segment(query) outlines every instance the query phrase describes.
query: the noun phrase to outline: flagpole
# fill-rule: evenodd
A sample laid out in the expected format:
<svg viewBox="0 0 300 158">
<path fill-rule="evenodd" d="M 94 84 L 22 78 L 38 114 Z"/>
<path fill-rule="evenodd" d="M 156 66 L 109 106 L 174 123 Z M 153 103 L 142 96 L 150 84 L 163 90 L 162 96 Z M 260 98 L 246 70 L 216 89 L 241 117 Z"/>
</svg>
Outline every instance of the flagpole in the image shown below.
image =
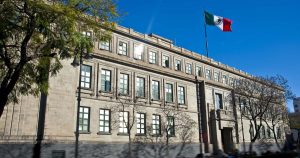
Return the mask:
<svg viewBox="0 0 300 158">
<path fill-rule="evenodd" d="M 204 14 L 204 23 L 205 37 L 205 43 L 206 55 L 208 58 L 208 44 L 207 35 L 206 24 L 205 15 L 205 11 Z"/>
</svg>

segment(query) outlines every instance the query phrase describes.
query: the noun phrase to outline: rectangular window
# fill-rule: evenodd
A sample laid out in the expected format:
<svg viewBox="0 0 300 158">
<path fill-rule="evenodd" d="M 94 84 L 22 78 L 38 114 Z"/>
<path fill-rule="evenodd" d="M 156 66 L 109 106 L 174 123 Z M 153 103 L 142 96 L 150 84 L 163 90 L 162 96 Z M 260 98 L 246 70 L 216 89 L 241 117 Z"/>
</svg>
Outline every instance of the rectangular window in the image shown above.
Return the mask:
<svg viewBox="0 0 300 158">
<path fill-rule="evenodd" d="M 99 41 L 99 49 L 101 50 L 105 50 L 110 51 L 110 41 L 108 40 L 104 41 Z"/>
<path fill-rule="evenodd" d="M 152 134 L 155 135 L 160 135 L 160 115 L 152 115 Z"/>
<path fill-rule="evenodd" d="M 229 77 L 229 84 L 230 86 L 234 86 L 234 79 L 231 77 Z"/>
<path fill-rule="evenodd" d="M 216 107 L 219 109 L 223 109 L 223 103 L 222 98 L 222 94 L 216 93 L 215 95 L 215 99 Z"/>
<path fill-rule="evenodd" d="M 254 129 L 252 124 L 250 124 L 250 128 L 249 131 L 250 135 L 250 139 L 253 139 L 254 137 Z"/>
<path fill-rule="evenodd" d="M 110 133 L 110 110 L 108 109 L 100 109 L 99 116 L 99 131 L 103 133 Z"/>
<path fill-rule="evenodd" d="M 92 67 L 87 65 L 82 65 L 81 72 L 81 87 L 84 88 L 91 88 L 91 75 Z"/>
<path fill-rule="evenodd" d="M 156 64 L 157 57 L 157 53 L 152 51 L 150 51 L 149 54 L 149 63 L 154 64 Z"/>
<path fill-rule="evenodd" d="M 192 74 L 192 64 L 187 63 L 186 66 L 186 73 L 188 74 Z"/>
<path fill-rule="evenodd" d="M 180 71 L 181 71 L 181 61 L 180 60 L 176 60 L 175 65 L 175 70 Z"/>
<path fill-rule="evenodd" d="M 129 75 L 127 74 L 122 74 L 121 72 L 120 77 L 120 94 L 124 95 L 128 95 L 128 94 L 129 90 L 128 92 L 129 84 Z"/>
<path fill-rule="evenodd" d="M 53 150 L 52 153 L 52 158 L 65 158 L 65 154 L 66 156 L 65 151 L 66 150 Z"/>
<path fill-rule="evenodd" d="M 225 75 L 223 75 L 222 78 L 222 83 L 224 84 L 228 84 L 228 77 Z"/>
<path fill-rule="evenodd" d="M 267 138 L 269 138 L 269 140 L 272 136 L 271 137 L 271 132 L 269 128 L 267 128 Z"/>
<path fill-rule="evenodd" d="M 198 66 L 196 66 L 196 74 L 197 76 L 201 76 L 202 74 L 202 67 Z"/>
<path fill-rule="evenodd" d="M 262 132 L 260 133 L 261 137 L 262 138 L 266 138 L 265 131 L 265 127 L 263 126 L 262 125 L 260 131 Z"/>
<path fill-rule="evenodd" d="M 79 110 L 79 131 L 82 132 L 89 132 L 89 118 L 90 108 L 88 107 L 80 107 Z"/>
<path fill-rule="evenodd" d="M 142 113 L 138 113 L 136 114 L 137 122 L 137 134 L 144 134 L 146 133 L 145 129 L 146 121 L 145 119 L 146 119 L 145 115 L 147 114 Z"/>
<path fill-rule="evenodd" d="M 173 85 L 168 83 L 166 84 L 165 85 L 165 96 L 166 94 L 165 98 L 166 96 L 166 102 L 173 102 Z"/>
<path fill-rule="evenodd" d="M 128 132 L 128 116 L 129 118 L 128 112 L 120 112 L 119 115 L 119 133 L 123 133 L 127 134 Z"/>
<path fill-rule="evenodd" d="M 145 97 L 145 79 L 140 77 L 137 77 L 136 80 L 136 96 L 139 97 Z"/>
<path fill-rule="evenodd" d="M 183 104 L 184 106 L 185 102 L 185 88 L 181 86 L 179 86 L 178 89 L 178 102 L 179 104 Z"/>
<path fill-rule="evenodd" d="M 207 79 L 211 79 L 211 70 L 207 69 L 206 68 L 205 77 Z"/>
<path fill-rule="evenodd" d="M 169 66 L 170 64 L 169 56 L 167 56 L 163 55 L 162 60 L 162 66 L 167 68 L 171 67 Z"/>
<path fill-rule="evenodd" d="M 214 81 L 219 82 L 219 72 L 214 72 Z"/>
<path fill-rule="evenodd" d="M 175 136 L 175 128 L 174 117 L 172 116 L 168 116 L 167 119 L 167 127 L 168 135 L 171 136 Z"/>
<path fill-rule="evenodd" d="M 111 92 L 111 71 L 109 70 L 102 69 L 101 72 L 101 91 L 104 92 Z"/>
<path fill-rule="evenodd" d="M 153 80 L 152 83 L 152 99 L 155 100 L 159 100 L 160 98 L 160 94 L 159 81 L 157 81 Z"/>
<path fill-rule="evenodd" d="M 277 127 L 277 139 L 281 139 L 281 131 L 280 127 Z"/>
<path fill-rule="evenodd" d="M 144 50 L 144 46 L 141 44 L 137 45 L 134 45 L 134 58 L 140 60 L 142 60 L 142 58 Z"/>
<path fill-rule="evenodd" d="M 92 33 L 89 31 L 83 31 L 82 34 L 87 37 L 91 38 Z"/>
<path fill-rule="evenodd" d="M 118 53 L 122 55 L 127 55 L 127 43 L 120 41 L 119 42 Z"/>
</svg>

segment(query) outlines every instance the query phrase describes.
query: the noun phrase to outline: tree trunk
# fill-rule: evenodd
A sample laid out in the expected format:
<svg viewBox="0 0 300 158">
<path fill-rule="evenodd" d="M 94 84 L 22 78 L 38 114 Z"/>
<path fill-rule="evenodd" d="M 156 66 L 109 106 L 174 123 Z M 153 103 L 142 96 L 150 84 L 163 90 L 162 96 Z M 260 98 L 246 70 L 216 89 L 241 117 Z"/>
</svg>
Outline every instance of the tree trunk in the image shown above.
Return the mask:
<svg viewBox="0 0 300 158">
<path fill-rule="evenodd" d="M 252 156 L 253 145 L 253 142 L 251 141 L 249 145 L 249 152 Z"/>
<path fill-rule="evenodd" d="M 280 152 L 281 150 L 282 152 L 282 149 L 277 139 L 277 137 L 275 131 L 275 127 L 272 127 L 273 136 L 275 140 L 275 142 Z"/>
<path fill-rule="evenodd" d="M 171 157 L 170 156 L 169 149 L 169 136 L 167 132 L 167 135 L 166 145 L 167 151 L 167 158 Z"/>
<path fill-rule="evenodd" d="M 0 119 L 2 115 L 6 104 L 8 100 L 8 94 L 6 94 L 2 92 L 0 92 Z"/>
<path fill-rule="evenodd" d="M 132 148 L 131 144 L 132 146 L 131 139 L 131 133 L 129 131 L 129 141 L 128 146 L 129 150 L 128 148 L 129 152 L 129 158 L 132 158 Z"/>
<path fill-rule="evenodd" d="M 0 94 L 0 119 L 2 115 L 5 107 L 8 101 L 9 95 L 13 90 L 13 88 L 14 88 L 16 84 L 19 79 L 21 73 L 21 69 L 22 69 L 24 65 L 23 63 L 19 63 L 19 64 L 15 69 L 11 77 L 9 77 L 10 79 L 8 83 L 4 85 L 2 84 L 1 83 Z"/>
</svg>

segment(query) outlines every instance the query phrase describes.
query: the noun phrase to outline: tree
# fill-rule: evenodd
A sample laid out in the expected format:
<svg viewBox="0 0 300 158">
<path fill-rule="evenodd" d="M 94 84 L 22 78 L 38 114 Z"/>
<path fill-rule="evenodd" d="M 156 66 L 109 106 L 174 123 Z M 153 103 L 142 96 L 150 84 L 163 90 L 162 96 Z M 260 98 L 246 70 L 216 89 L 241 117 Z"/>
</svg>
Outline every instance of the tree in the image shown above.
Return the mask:
<svg viewBox="0 0 300 158">
<path fill-rule="evenodd" d="M 129 96 L 125 95 L 122 95 L 119 93 L 116 98 L 117 103 L 115 104 L 109 105 L 111 106 L 106 108 L 110 109 L 113 114 L 112 119 L 112 128 L 120 130 L 120 126 L 122 126 L 122 130 L 126 129 L 124 130 L 126 131 L 120 131 L 118 132 L 123 132 L 128 135 L 128 150 L 125 151 L 128 151 L 125 156 L 130 158 L 133 157 L 132 152 L 132 140 L 133 142 L 132 135 L 132 129 L 136 122 L 136 113 L 141 112 L 141 108 L 140 107 L 142 103 L 141 102 L 140 103 L 138 98 L 133 99 Z"/>
<path fill-rule="evenodd" d="M 278 75 L 274 77 L 256 77 L 249 79 L 244 78 L 237 80 L 237 81 L 233 88 L 233 92 L 236 96 L 241 97 L 237 100 L 240 100 L 241 108 L 241 117 L 246 118 L 250 123 L 250 128 L 251 142 L 249 147 L 249 151 L 252 152 L 252 146 L 255 141 L 259 138 L 260 134 L 261 127 L 262 127 L 266 117 L 265 117 L 271 109 L 279 109 L 276 107 L 285 107 L 286 100 L 293 98 L 293 94 L 290 89 L 287 83 L 287 80 Z M 279 117 L 275 119 L 281 121 L 282 117 Z M 274 120 L 274 124 L 275 123 L 279 122 Z"/>
<path fill-rule="evenodd" d="M 111 0 L 53 0 L 49 1 L 41 0 L 0 0 L 0 68 L 0 118 L 6 104 L 18 102 L 18 96 L 31 94 L 36 96 L 41 92 L 47 93 L 48 87 L 48 73 L 52 76 L 57 74 L 62 67 L 60 60 L 72 57 L 75 54 L 84 49 L 91 53 L 94 39 L 105 40 L 110 38 L 110 30 L 114 28 L 114 22 L 118 15 L 114 2 Z M 91 37 L 86 36 L 88 31 L 94 32 Z M 82 32 L 86 32 L 85 36 Z"/>
<path fill-rule="evenodd" d="M 163 157 L 171 157 L 170 149 L 174 149 L 172 155 L 175 157 L 184 155 L 184 150 L 188 149 L 187 148 L 187 144 L 191 143 L 193 137 L 195 133 L 196 123 L 186 112 L 180 110 L 173 106 L 167 104 L 162 107 L 155 110 L 160 117 L 160 125 L 159 127 L 160 133 L 156 135 L 153 131 L 154 129 L 153 125 L 147 126 L 147 131 L 146 135 L 142 136 L 136 136 L 134 142 L 138 145 L 139 149 L 138 151 L 139 153 L 148 157 L 156 157 L 154 158 Z M 175 144 L 180 144 L 176 146 L 172 143 L 176 138 L 178 142 Z M 175 131 L 177 136 L 175 138 Z"/>
<path fill-rule="evenodd" d="M 291 113 L 287 116 L 289 117 L 289 122 L 290 128 L 298 131 L 297 140 L 296 139 L 298 146 L 300 143 L 300 114 L 298 113 Z"/>
<path fill-rule="evenodd" d="M 267 112 L 263 118 L 263 120 L 267 126 L 267 127 L 271 132 L 273 135 L 273 139 L 274 137 L 277 146 L 280 151 L 282 148 L 278 139 L 281 139 L 282 135 L 282 134 L 283 129 L 281 128 L 287 125 L 288 125 L 288 115 L 286 106 L 282 105 L 275 105 L 273 104 L 267 111 Z"/>
</svg>

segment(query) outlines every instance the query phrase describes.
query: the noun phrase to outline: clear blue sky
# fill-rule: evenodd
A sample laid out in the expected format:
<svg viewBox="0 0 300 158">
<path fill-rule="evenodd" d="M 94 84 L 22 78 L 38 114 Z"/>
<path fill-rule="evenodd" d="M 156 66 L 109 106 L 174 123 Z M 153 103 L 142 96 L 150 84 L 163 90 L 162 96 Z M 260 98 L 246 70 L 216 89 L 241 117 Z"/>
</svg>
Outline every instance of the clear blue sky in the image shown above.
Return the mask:
<svg viewBox="0 0 300 158">
<path fill-rule="evenodd" d="M 300 0 L 207 0 L 119 0 L 117 3 L 120 11 L 126 14 L 121 17 L 119 24 L 131 28 L 142 33 L 154 33 L 172 40 L 179 46 L 196 52 L 205 55 L 204 26 L 203 11 L 206 10 L 214 14 L 228 18 L 233 21 L 232 28 L 233 31 L 229 33 L 222 32 L 216 27 L 208 26 L 207 28 L 209 51 L 209 56 L 215 60 L 257 76 L 270 76 L 279 74 L 287 78 L 294 93 L 300 97 Z M 290 110 L 294 111 L 290 101 L 289 106 Z"/>
</svg>

